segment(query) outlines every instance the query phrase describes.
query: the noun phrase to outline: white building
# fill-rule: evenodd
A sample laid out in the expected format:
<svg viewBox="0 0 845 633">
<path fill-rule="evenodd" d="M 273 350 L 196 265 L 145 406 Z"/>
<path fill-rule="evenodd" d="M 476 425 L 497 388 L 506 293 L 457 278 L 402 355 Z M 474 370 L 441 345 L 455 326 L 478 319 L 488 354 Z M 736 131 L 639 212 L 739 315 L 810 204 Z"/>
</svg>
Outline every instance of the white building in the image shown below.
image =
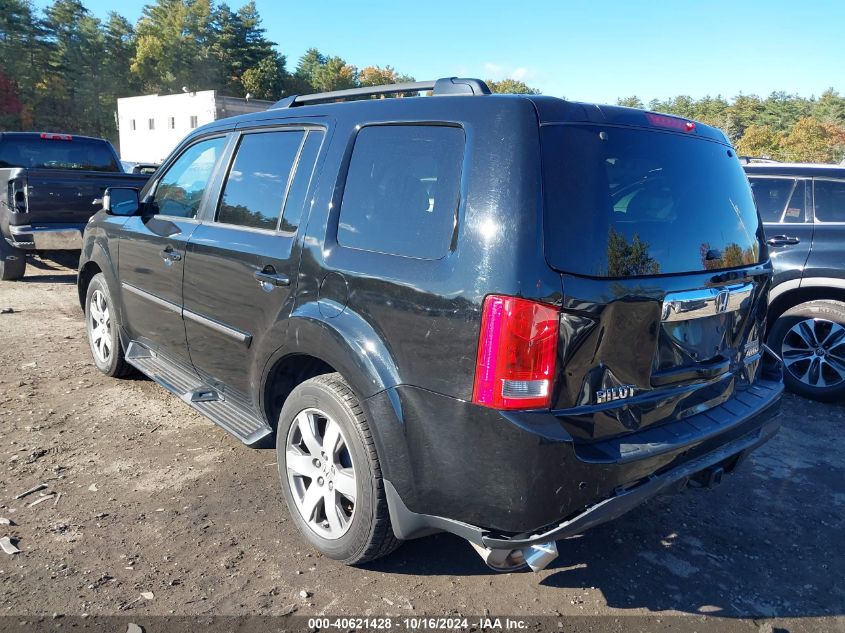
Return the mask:
<svg viewBox="0 0 845 633">
<path fill-rule="evenodd" d="M 120 154 L 121 160 L 145 163 L 161 163 L 183 138 L 195 128 L 219 119 L 247 113 L 266 110 L 273 102 L 224 96 L 213 90 L 167 95 L 145 95 L 118 99 L 117 107 Z"/>
</svg>

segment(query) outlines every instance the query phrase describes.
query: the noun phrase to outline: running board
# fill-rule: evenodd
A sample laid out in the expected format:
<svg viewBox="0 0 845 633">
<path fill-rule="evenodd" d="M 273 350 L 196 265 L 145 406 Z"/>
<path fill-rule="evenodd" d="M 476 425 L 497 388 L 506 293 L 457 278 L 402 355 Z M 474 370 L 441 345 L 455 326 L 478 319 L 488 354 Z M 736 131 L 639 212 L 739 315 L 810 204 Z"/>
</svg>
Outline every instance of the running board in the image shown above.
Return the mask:
<svg viewBox="0 0 845 633">
<path fill-rule="evenodd" d="M 125 358 L 128 363 L 178 397 L 205 417 L 249 446 L 255 446 L 272 433 L 272 428 L 247 405 L 238 399 L 227 397 L 214 388 L 202 382 L 197 374 L 162 356 L 157 354 L 140 343 L 132 340 L 126 349 Z"/>
</svg>

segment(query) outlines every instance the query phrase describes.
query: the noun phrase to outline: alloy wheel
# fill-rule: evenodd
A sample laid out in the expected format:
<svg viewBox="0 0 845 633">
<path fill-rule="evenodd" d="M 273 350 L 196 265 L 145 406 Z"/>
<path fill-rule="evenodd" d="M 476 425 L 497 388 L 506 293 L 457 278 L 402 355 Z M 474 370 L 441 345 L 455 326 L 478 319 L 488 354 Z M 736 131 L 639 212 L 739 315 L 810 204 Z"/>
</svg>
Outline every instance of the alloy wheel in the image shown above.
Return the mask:
<svg viewBox="0 0 845 633">
<path fill-rule="evenodd" d="M 782 342 L 781 353 L 785 367 L 800 382 L 816 388 L 828 388 L 837 386 L 845 380 L 845 327 L 830 320 L 818 318 L 800 320 L 788 330 Z"/>
<path fill-rule="evenodd" d="M 330 540 L 338 539 L 348 531 L 354 516 L 357 490 L 355 470 L 346 439 L 340 425 L 325 413 L 311 407 L 300 412 L 291 424 L 286 443 L 285 458 L 288 483 L 297 509 L 309 528 L 320 537 Z"/>
<path fill-rule="evenodd" d="M 112 354 L 112 337 L 110 311 L 105 295 L 101 290 L 97 289 L 93 292 L 90 303 L 88 324 L 90 341 L 93 352 L 101 363 L 109 364 Z"/>
</svg>

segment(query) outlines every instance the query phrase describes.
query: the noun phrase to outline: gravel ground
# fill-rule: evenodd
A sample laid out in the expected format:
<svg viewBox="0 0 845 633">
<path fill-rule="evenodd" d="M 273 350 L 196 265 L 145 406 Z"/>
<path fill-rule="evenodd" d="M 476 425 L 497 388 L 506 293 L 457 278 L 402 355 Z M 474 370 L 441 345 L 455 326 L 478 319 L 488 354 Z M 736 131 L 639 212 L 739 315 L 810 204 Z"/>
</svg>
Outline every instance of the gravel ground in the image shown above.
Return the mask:
<svg viewBox="0 0 845 633">
<path fill-rule="evenodd" d="M 14 523 L 0 526 L 0 536 L 10 535 L 21 551 L 15 555 L 0 554 L 0 614 L 131 615 L 337 615 L 594 615 L 662 617 L 709 614 L 733 625 L 740 618 L 755 618 L 762 632 L 790 621 L 790 630 L 845 631 L 845 482 L 845 407 L 785 397 L 781 432 L 713 491 L 692 490 L 654 500 L 618 520 L 559 544 L 560 558 L 542 573 L 498 574 L 488 570 L 466 542 L 447 534 L 409 542 L 393 555 L 363 568 L 347 568 L 318 555 L 301 540 L 289 516 L 278 485 L 274 451 L 248 449 L 152 382 L 140 377 L 116 381 L 100 375 L 91 362 L 76 296 L 74 269 L 38 261 L 22 283 L 0 282 L 0 307 L 15 310 L 0 316 L 0 515 Z M 40 483 L 48 487 L 17 501 L 14 496 Z"/>
</svg>

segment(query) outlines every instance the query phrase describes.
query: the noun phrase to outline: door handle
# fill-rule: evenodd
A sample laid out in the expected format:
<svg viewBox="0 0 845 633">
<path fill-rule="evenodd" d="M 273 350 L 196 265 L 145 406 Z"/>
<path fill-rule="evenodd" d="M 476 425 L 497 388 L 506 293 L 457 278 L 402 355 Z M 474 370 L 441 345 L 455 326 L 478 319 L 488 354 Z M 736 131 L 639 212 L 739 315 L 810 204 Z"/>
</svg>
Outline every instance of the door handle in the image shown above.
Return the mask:
<svg viewBox="0 0 845 633">
<path fill-rule="evenodd" d="M 271 266 L 266 266 L 265 268 L 254 273 L 254 277 L 265 290 L 272 290 L 273 287 L 281 287 L 290 285 L 290 279 L 287 275 L 276 273 L 275 269 Z"/>
<path fill-rule="evenodd" d="M 160 250 L 160 255 L 165 262 L 166 263 L 179 262 L 182 258 L 181 254 L 175 251 L 169 246 L 161 251 Z"/>
<path fill-rule="evenodd" d="M 772 237 L 767 240 L 767 244 L 771 246 L 777 246 L 794 245 L 800 243 L 800 238 L 783 235 L 778 235 Z"/>
</svg>

